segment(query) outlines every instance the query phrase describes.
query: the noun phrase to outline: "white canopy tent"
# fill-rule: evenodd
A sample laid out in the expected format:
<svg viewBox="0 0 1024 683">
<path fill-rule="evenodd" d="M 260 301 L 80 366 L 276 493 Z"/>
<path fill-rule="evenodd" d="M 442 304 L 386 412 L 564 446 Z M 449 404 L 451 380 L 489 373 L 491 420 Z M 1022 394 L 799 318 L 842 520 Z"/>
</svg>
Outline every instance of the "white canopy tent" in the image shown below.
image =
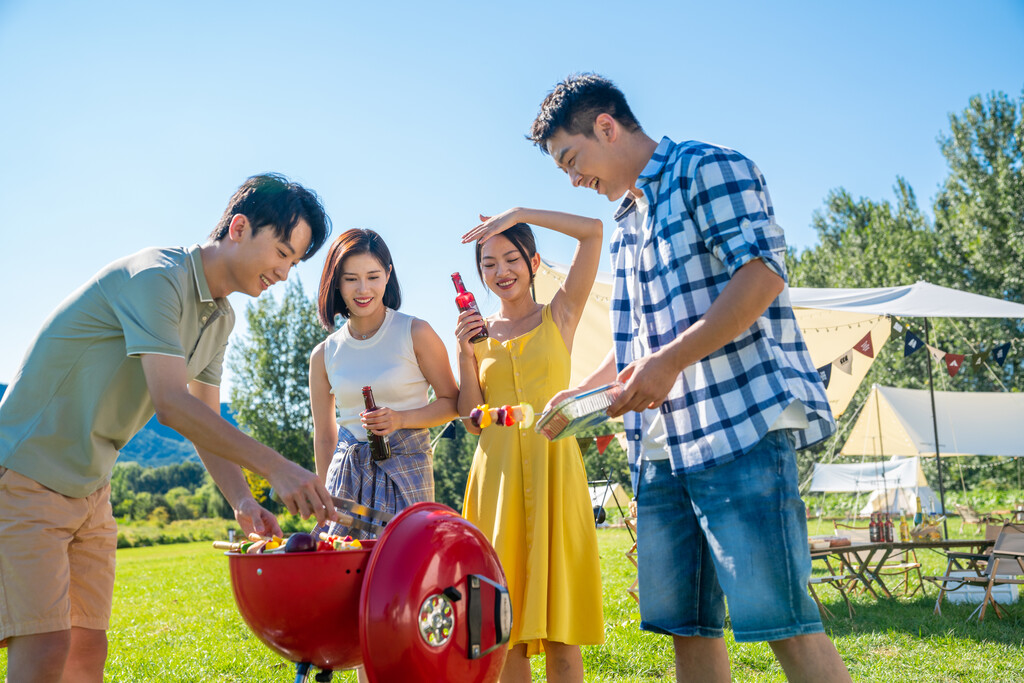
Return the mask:
<svg viewBox="0 0 1024 683">
<path fill-rule="evenodd" d="M 912 285 L 881 288 L 792 288 L 792 299 L 794 307 L 813 308 L 864 314 L 919 317 L 992 318 L 1024 318 L 1024 305 L 966 292 L 920 281 Z"/>
<path fill-rule="evenodd" d="M 852 464 L 815 464 L 810 487 L 810 492 L 842 492 L 871 494 L 866 505 L 859 511 L 862 516 L 873 512 L 910 513 L 916 512 L 916 500 L 920 497 L 923 510 L 934 511 L 940 509 L 940 504 L 926 480 L 918 457 L 913 457 Z"/>
<path fill-rule="evenodd" d="M 1024 457 L 1024 430 L 1020 423 L 1024 416 L 1024 394 L 1004 392 L 963 392 L 935 391 L 934 396 L 938 421 L 939 451 L 942 456 L 982 455 Z M 936 453 L 930 399 L 928 390 L 881 386 L 876 384 L 872 389 L 840 453 L 845 456 L 930 456 Z"/>
</svg>

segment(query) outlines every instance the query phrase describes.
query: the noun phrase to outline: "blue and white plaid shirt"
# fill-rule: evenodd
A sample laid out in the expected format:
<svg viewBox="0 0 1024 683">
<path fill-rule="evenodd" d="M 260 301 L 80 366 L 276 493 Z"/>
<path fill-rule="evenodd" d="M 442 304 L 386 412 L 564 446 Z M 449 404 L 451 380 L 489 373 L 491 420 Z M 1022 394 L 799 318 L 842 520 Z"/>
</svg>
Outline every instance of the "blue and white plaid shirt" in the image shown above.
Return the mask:
<svg viewBox="0 0 1024 683">
<path fill-rule="evenodd" d="M 615 215 L 618 226 L 611 240 L 611 261 L 614 274 L 611 320 L 617 370 L 669 343 L 703 316 L 739 268 L 756 258 L 786 280 L 784 257 L 786 247 L 782 229 L 777 225 L 764 178 L 753 162 L 733 150 L 693 141 L 678 144 L 664 137 L 636 183 L 649 205 L 645 225 L 637 225 L 638 210 L 634 198 L 628 193 Z M 664 417 L 673 471 L 699 471 L 737 458 L 761 440 L 786 406 L 796 400 L 802 401 L 810 427 L 794 432 L 799 449 L 828 437 L 836 429 L 822 383 L 812 362 L 791 308 L 788 287 L 746 332 L 680 374 L 660 409 Z M 635 479 L 641 434 L 641 413 L 632 412 L 625 415 L 629 460 Z"/>
</svg>

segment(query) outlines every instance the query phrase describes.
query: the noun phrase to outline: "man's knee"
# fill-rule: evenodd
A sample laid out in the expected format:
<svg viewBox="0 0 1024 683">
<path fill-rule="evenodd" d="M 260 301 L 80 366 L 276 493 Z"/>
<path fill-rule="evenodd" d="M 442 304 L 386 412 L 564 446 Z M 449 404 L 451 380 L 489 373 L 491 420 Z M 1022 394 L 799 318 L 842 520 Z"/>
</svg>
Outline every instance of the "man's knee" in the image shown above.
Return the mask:
<svg viewBox="0 0 1024 683">
<path fill-rule="evenodd" d="M 69 665 L 73 663 L 75 667 L 90 671 L 102 671 L 108 652 L 108 643 L 106 631 L 100 630 L 80 628 L 72 628 L 68 658 Z"/>
<path fill-rule="evenodd" d="M 70 650 L 71 638 L 70 630 L 43 633 L 12 637 L 8 639 L 8 681 L 59 680 Z"/>
</svg>

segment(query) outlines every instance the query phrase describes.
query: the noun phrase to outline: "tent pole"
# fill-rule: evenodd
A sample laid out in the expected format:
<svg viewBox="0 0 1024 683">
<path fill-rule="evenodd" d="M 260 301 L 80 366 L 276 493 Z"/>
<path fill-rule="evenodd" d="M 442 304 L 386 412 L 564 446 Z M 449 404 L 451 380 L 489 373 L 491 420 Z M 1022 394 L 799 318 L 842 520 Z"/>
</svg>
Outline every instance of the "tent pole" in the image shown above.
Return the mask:
<svg viewBox="0 0 1024 683">
<path fill-rule="evenodd" d="M 882 472 L 883 488 L 885 499 L 885 508 L 887 515 L 889 512 L 889 505 L 887 483 L 884 466 L 884 445 L 882 437 L 882 430 L 880 416 L 880 393 L 876 390 L 876 419 L 879 431 L 879 456 L 883 458 L 883 467 Z"/>
<path fill-rule="evenodd" d="M 944 490 L 937 424 L 937 413 L 935 405 L 932 364 L 932 359 L 930 351 L 926 347 L 929 385 L 933 423 L 935 450 L 940 497 L 941 512 L 943 516 L 944 536 L 949 539 L 948 530 L 948 524 L 945 518 Z M 930 329 L 929 320 L 926 316 L 924 319 L 925 323 L 926 346 L 930 345 Z"/>
</svg>

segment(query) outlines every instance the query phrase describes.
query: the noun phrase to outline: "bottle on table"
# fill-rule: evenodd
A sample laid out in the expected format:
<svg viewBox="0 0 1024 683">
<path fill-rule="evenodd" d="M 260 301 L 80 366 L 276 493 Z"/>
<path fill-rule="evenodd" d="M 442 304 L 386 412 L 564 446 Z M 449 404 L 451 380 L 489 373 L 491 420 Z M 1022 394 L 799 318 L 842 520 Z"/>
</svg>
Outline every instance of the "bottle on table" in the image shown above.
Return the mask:
<svg viewBox="0 0 1024 683">
<path fill-rule="evenodd" d="M 374 434 L 368 430 L 367 434 L 371 452 L 371 456 L 374 461 L 382 461 L 391 457 L 391 450 L 389 442 L 386 436 Z M 374 399 L 371 386 L 364 386 L 362 390 L 365 406 L 367 411 L 372 411 L 377 409 Z"/>
<path fill-rule="evenodd" d="M 923 520 L 923 515 L 921 502 L 920 495 L 916 499 L 916 511 L 914 517 L 914 523 L 915 527 L 921 524 Z"/>
<path fill-rule="evenodd" d="M 909 542 L 910 538 L 909 528 L 907 522 L 905 515 L 901 512 L 899 529 L 900 537 L 901 542 Z"/>
<path fill-rule="evenodd" d="M 480 313 L 475 300 L 475 296 L 465 288 L 460 273 L 456 272 L 451 275 L 454 286 L 457 292 L 456 301 L 457 306 L 460 312 L 470 310 Z M 470 343 L 477 343 L 489 337 L 485 324 L 477 334 L 470 338 Z"/>
<path fill-rule="evenodd" d="M 871 543 L 875 543 L 879 541 L 879 529 L 877 521 L 877 513 L 871 513 L 869 527 L 869 540 Z"/>
<path fill-rule="evenodd" d="M 884 538 L 885 542 L 892 543 L 894 540 L 894 526 L 891 520 L 891 516 L 888 512 L 885 514 L 884 531 Z"/>
</svg>

